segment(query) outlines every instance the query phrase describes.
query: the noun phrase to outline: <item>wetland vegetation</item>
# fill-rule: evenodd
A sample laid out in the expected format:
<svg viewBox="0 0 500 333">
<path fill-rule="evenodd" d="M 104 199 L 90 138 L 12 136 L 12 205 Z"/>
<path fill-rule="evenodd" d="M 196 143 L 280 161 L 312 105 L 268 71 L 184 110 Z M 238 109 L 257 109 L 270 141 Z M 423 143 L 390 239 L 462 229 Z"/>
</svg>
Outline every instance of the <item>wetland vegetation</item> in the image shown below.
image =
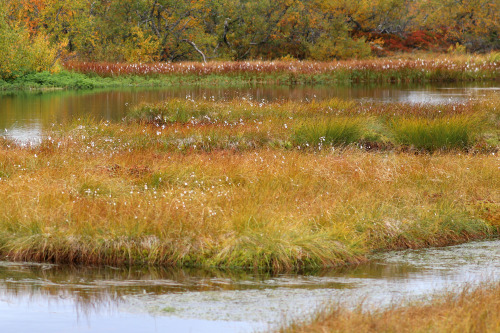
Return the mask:
<svg viewBox="0 0 500 333">
<path fill-rule="evenodd" d="M 231 98 L 164 98 L 159 102 L 130 106 L 120 95 L 112 108 L 108 94 L 92 102 L 106 104 L 107 119 L 90 105 L 75 112 L 74 100 L 64 100 L 65 115 L 46 108 L 62 102 L 57 98 L 16 100 L 17 90 L 43 95 L 48 90 L 84 90 L 126 87 L 182 87 L 239 88 L 332 86 L 452 83 L 496 84 L 500 78 L 499 3 L 494 0 L 460 1 L 449 0 L 269 1 L 132 1 L 104 1 L 0 0 L 0 75 L 1 121 L 8 119 L 4 136 L 0 136 L 0 259 L 0 289 L 16 301 L 22 290 L 63 299 L 68 295 L 88 310 L 98 303 L 135 301 L 148 312 L 172 315 L 178 309 L 162 302 L 162 293 L 173 289 L 185 291 L 164 298 L 178 305 L 196 309 L 192 302 L 214 305 L 213 294 L 202 294 L 207 289 L 229 289 L 216 309 L 238 308 L 246 295 L 261 306 L 262 291 L 274 283 L 278 300 L 303 300 L 302 307 L 311 309 L 310 293 L 290 295 L 289 276 L 277 274 L 314 272 L 333 267 L 354 267 L 385 251 L 429 248 L 500 236 L 500 186 L 498 157 L 500 141 L 500 101 L 497 92 L 468 98 L 439 97 L 440 104 L 308 97 L 299 99 Z M 435 298 L 425 303 L 404 303 L 368 311 L 336 304 L 317 313 L 312 320 L 283 326 L 281 332 L 418 331 L 446 332 L 453 331 L 496 332 L 500 329 L 498 279 L 490 284 Z M 431 269 L 408 265 L 391 266 L 389 257 L 375 264 L 379 279 L 370 279 L 368 291 L 379 290 L 383 299 L 406 284 L 409 272 L 438 275 L 434 260 Z M 480 270 L 465 257 L 461 263 L 468 273 L 482 271 L 489 263 L 497 273 L 497 240 L 483 245 L 451 249 L 461 254 L 482 256 Z M 51 319 L 29 311 L 29 321 L 22 305 L 0 312 L 0 320 L 16 328 L 23 322 L 32 331 Z M 305 290 L 316 283 L 316 302 L 336 288 L 346 289 L 364 273 L 355 278 L 342 280 L 335 273 L 318 284 L 314 277 L 293 282 Z M 105 274 L 97 280 L 80 269 L 68 275 L 48 263 L 94 265 Z M 27 141 L 6 133 L 35 114 L 39 122 L 24 132 Z M 461 260 L 446 254 L 438 260 L 462 284 L 463 272 L 452 267 Z M 112 319 L 130 330 L 129 322 L 143 329 L 143 317 L 136 316 L 128 322 L 118 316 Z M 248 322 L 209 326 L 206 321 L 196 327 L 248 327 Z M 219 269 L 230 271 L 228 285 L 223 274 L 206 272 Z M 241 279 L 231 274 L 237 271 L 260 278 Z M 274 317 L 272 301 L 262 310 Z M 393 276 L 400 273 L 398 282 L 384 288 Z M 37 261 L 43 264 L 16 264 L 12 261 Z M 141 264 L 147 275 L 132 273 Z M 195 279 L 181 271 L 194 268 Z M 264 314 L 249 306 L 256 318 Z M 58 322 L 72 317 L 59 313 Z M 26 267 L 41 271 L 26 275 Z M 239 293 L 246 287 L 256 292 Z M 393 260 L 402 251 L 389 254 Z M 246 280 L 244 288 L 235 281 Z"/>
<path fill-rule="evenodd" d="M 335 99 L 319 102 L 288 102 L 262 103 L 239 100 L 215 102 L 211 101 L 172 100 L 163 103 L 138 106 L 119 124 L 88 119 L 55 128 L 37 145 L 22 145 L 4 138 L 0 145 L 1 210 L 0 247 L 2 255 L 10 259 L 93 264 L 158 264 L 176 266 L 204 266 L 237 267 L 281 271 L 333 266 L 366 261 L 369 254 L 381 250 L 438 246 L 498 235 L 498 103 L 494 100 L 447 105 L 365 104 Z M 396 130 L 405 126 L 405 136 Z"/>
<path fill-rule="evenodd" d="M 484 285 L 478 288 L 465 287 L 460 293 L 452 292 L 442 295 L 434 296 L 430 302 L 415 302 L 404 305 L 394 305 L 388 308 L 371 311 L 351 310 L 338 306 L 331 306 L 331 308 L 320 313 L 310 322 L 301 324 L 297 323 L 281 329 L 280 332 L 389 332 L 431 332 L 435 333 L 462 332 L 477 332 L 492 333 L 500 331 L 500 287 L 498 283 Z"/>
<path fill-rule="evenodd" d="M 330 62 L 296 61 L 260 61 L 228 62 L 214 61 L 206 63 L 193 62 L 173 63 L 126 63 L 82 62 L 68 61 L 50 71 L 31 72 L 16 76 L 0 78 L 0 90 L 39 89 L 61 88 L 70 89 L 86 89 L 137 86 L 142 87 L 149 86 L 166 87 L 183 85 L 212 86 L 245 86 L 259 84 L 282 84 L 290 85 L 333 84 L 342 85 L 378 83 L 408 83 L 494 81 L 500 77 L 500 57 L 497 52 L 486 55 L 444 55 L 422 54 L 404 57 L 363 60 L 350 60 Z"/>
</svg>

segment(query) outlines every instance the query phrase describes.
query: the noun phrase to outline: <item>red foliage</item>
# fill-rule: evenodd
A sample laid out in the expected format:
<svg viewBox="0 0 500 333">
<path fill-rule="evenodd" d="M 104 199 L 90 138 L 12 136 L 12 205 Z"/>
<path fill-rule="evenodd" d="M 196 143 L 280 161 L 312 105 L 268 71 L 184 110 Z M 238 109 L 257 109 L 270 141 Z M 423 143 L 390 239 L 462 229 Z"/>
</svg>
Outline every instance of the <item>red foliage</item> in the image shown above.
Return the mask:
<svg viewBox="0 0 500 333">
<path fill-rule="evenodd" d="M 417 49 L 419 50 L 442 51 L 447 49 L 450 44 L 446 39 L 446 34 L 428 31 L 417 30 L 405 34 L 401 36 L 396 34 L 373 32 L 360 32 L 356 33 L 356 37 L 365 37 L 367 41 L 381 40 L 384 42 L 382 50 L 376 47 L 372 47 L 373 53 L 380 56 L 388 55 L 389 52 L 410 52 Z"/>
<path fill-rule="evenodd" d="M 406 35 L 405 41 L 405 45 L 410 48 L 417 49 L 430 50 L 437 51 L 441 51 L 448 46 L 449 46 L 446 40 L 444 35 L 438 33 L 426 31 L 419 30 L 410 33 Z"/>
</svg>

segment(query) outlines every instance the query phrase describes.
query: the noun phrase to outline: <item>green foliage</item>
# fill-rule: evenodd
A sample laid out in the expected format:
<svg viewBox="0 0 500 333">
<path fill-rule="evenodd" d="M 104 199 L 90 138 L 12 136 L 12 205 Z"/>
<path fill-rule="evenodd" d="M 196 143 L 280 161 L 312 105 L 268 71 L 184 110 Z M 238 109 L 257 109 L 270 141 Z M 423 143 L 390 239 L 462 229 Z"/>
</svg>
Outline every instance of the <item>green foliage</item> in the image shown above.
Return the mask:
<svg viewBox="0 0 500 333">
<path fill-rule="evenodd" d="M 494 62 L 500 62 L 500 52 L 491 52 L 488 56 L 488 61 L 493 63 Z"/>
<path fill-rule="evenodd" d="M 460 54 L 466 54 L 466 47 L 457 42 L 455 45 L 451 45 L 448 49 L 447 52 L 453 54 L 459 55 Z"/>
</svg>

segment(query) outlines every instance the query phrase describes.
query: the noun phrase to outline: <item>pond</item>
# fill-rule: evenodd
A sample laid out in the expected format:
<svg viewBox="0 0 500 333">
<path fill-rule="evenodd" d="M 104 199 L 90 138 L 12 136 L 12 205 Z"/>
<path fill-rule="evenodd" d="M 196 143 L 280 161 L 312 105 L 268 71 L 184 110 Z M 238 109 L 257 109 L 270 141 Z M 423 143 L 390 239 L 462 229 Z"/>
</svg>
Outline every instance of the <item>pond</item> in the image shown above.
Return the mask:
<svg viewBox="0 0 500 333">
<path fill-rule="evenodd" d="M 337 98 L 362 101 L 398 102 L 411 103 L 459 103 L 493 94 L 500 94 L 500 87 L 495 86 L 496 82 L 483 83 L 413 86 L 383 86 L 369 85 L 344 87 L 328 86 L 262 86 L 231 88 L 212 88 L 190 87 L 166 88 L 124 88 L 115 90 L 31 92 L 5 93 L 0 94 L 0 135 L 18 140 L 23 143 L 40 140 L 44 132 L 54 124 L 66 123 L 79 118 L 90 117 L 99 120 L 120 121 L 132 107 L 140 103 L 161 101 L 171 98 L 215 99 L 213 100 L 240 98 L 269 101 L 282 100 L 304 100 Z"/>
<path fill-rule="evenodd" d="M 413 297 L 421 297 L 444 290 L 455 290 L 470 285 L 500 280 L 500 239 L 448 247 L 385 253 L 374 256 L 369 264 L 340 269 L 298 274 L 269 275 L 235 271 L 163 269 L 159 268 L 72 267 L 44 264 L 0 262 L 0 321 L 4 332 L 27 332 L 40 331 L 65 332 L 252 332 L 275 328 L 286 321 L 306 316 L 329 302 L 339 302 L 348 306 L 380 307 Z"/>
</svg>

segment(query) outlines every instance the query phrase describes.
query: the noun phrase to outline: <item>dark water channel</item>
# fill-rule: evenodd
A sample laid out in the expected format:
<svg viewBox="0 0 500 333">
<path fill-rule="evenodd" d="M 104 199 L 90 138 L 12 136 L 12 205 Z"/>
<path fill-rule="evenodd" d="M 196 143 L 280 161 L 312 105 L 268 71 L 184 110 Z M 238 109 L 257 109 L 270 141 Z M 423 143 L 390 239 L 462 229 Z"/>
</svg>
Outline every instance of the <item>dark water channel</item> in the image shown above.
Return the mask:
<svg viewBox="0 0 500 333">
<path fill-rule="evenodd" d="M 328 99 L 336 97 L 343 99 L 367 101 L 418 103 L 458 103 L 477 98 L 484 98 L 490 94 L 500 94 L 500 88 L 497 82 L 484 83 L 416 86 L 353 86 L 349 87 L 321 86 L 264 86 L 229 88 L 205 88 L 195 87 L 173 88 L 126 88 L 103 91 L 64 91 L 0 93 L 0 135 L 15 139 L 24 143 L 40 140 L 45 130 L 50 129 L 53 124 L 60 124 L 84 117 L 89 117 L 99 120 L 120 121 L 133 106 L 143 102 L 157 102 L 172 98 L 183 98 L 225 100 L 236 98 L 245 98 L 260 101 Z"/>
<path fill-rule="evenodd" d="M 207 270 L 132 269 L 105 267 L 97 268 L 69 267 L 41 264 L 0 262 L 0 332 L 238 332 L 255 332 L 277 327 L 285 321 L 306 316 L 331 301 L 355 306 L 361 302 L 367 307 L 381 307 L 399 300 L 426 296 L 439 291 L 460 289 L 466 285 L 476 285 L 484 281 L 500 281 L 500 239 L 442 248 L 386 253 L 376 256 L 370 264 L 338 270 L 332 270 L 300 275 L 273 275 Z"/>
</svg>

